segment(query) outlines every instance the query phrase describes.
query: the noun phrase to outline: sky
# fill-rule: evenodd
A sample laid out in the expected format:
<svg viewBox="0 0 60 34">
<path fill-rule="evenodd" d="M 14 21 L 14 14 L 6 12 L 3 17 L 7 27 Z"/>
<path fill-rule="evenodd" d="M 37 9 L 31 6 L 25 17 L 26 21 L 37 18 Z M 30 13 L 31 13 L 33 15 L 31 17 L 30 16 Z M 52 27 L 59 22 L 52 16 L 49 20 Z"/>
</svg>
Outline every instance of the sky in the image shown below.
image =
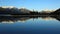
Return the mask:
<svg viewBox="0 0 60 34">
<path fill-rule="evenodd" d="M 0 0 L 0 6 L 14 6 L 18 8 L 19 8 L 23 7 L 31 10 L 35 9 L 33 10 L 41 10 L 48 9 L 52 10 L 60 8 L 60 0 Z"/>
</svg>

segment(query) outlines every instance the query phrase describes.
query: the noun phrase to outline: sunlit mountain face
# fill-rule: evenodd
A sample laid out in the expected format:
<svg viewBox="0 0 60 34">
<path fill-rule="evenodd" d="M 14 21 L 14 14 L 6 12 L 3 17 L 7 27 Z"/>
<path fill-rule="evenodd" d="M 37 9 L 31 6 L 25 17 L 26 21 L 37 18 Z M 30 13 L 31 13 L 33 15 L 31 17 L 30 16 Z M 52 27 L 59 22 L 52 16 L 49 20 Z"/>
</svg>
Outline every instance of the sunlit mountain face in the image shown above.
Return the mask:
<svg viewBox="0 0 60 34">
<path fill-rule="evenodd" d="M 20 8 L 19 10 L 24 13 L 30 13 L 31 11 L 25 8 Z"/>
<path fill-rule="evenodd" d="M 14 8 L 14 6 L 0 6 L 3 8 Z"/>
<path fill-rule="evenodd" d="M 5 8 L 16 8 L 18 7 L 10 6 L 0 6 L 0 7 Z M 45 9 L 40 11 L 48 11 L 46 12 L 56 11 L 54 10 Z M 24 9 L 29 10 L 25 7 L 22 7 L 20 8 L 17 9 Z M 32 10 L 33 12 L 33 9 Z"/>
<path fill-rule="evenodd" d="M 40 12 L 50 13 L 56 11 L 54 10 L 45 9 Z"/>
</svg>

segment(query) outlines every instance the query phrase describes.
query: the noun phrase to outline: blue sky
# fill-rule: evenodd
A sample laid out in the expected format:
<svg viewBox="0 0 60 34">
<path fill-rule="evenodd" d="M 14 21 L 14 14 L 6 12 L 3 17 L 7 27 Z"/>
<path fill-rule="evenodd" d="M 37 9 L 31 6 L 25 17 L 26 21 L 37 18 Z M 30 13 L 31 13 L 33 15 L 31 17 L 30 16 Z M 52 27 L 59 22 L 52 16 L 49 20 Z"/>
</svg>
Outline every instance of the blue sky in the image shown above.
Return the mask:
<svg viewBox="0 0 60 34">
<path fill-rule="evenodd" d="M 50 9 L 55 9 L 60 8 L 60 0 L 0 0 L 0 6 L 14 6 L 18 8 L 24 7 L 28 9 L 32 9 L 30 10 L 34 9 L 37 10 Z"/>
</svg>

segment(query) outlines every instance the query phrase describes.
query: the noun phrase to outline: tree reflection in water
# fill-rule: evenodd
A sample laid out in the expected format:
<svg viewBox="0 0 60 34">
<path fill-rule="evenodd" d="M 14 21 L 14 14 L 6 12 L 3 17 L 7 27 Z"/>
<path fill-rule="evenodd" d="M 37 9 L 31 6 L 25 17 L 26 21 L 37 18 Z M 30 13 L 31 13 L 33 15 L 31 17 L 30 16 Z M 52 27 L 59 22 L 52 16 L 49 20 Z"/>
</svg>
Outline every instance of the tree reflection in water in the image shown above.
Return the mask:
<svg viewBox="0 0 60 34">
<path fill-rule="evenodd" d="M 6 23 L 10 23 L 8 22 L 13 23 L 19 21 L 23 22 L 24 21 L 31 19 L 37 18 L 48 19 L 55 19 L 59 21 L 60 21 L 60 16 L 0 16 L 0 23 L 4 23 L 2 22 Z"/>
</svg>

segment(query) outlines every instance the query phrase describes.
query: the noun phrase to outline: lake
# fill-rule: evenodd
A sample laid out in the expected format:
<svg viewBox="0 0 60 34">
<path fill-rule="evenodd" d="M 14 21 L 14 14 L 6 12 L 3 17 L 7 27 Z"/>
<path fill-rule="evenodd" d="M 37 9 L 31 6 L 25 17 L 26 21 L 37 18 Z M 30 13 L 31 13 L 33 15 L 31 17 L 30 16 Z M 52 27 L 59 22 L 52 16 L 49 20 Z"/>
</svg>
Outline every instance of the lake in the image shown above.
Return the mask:
<svg viewBox="0 0 60 34">
<path fill-rule="evenodd" d="M 20 16 L 21 17 L 17 17 L 5 16 L 0 16 L 0 33 L 13 33 L 17 34 L 15 33 L 26 34 L 59 34 L 60 32 L 60 18 L 57 16 L 42 16 L 36 17 L 38 16 L 34 17 L 36 16 L 32 17 L 27 17 L 29 16 L 24 17 Z"/>
</svg>

